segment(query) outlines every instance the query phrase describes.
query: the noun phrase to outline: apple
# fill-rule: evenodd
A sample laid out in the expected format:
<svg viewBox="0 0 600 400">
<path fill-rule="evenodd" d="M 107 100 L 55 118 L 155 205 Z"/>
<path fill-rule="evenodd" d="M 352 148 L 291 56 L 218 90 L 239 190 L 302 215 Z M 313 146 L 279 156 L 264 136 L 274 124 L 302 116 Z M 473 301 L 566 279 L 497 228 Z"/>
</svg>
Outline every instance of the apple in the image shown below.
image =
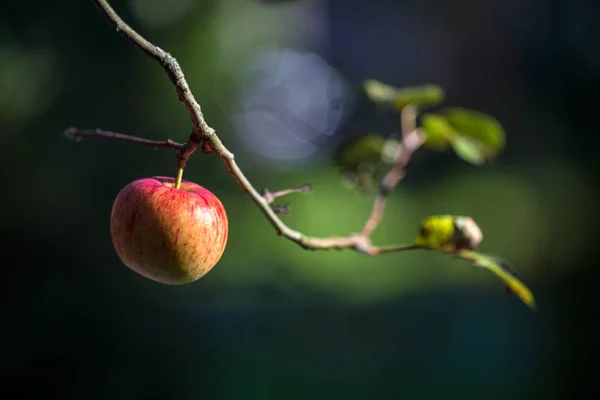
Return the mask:
<svg viewBox="0 0 600 400">
<path fill-rule="evenodd" d="M 157 176 L 133 181 L 124 187 L 117 196 L 113 204 L 110 221 L 110 228 L 113 245 L 121 261 L 130 269 L 145 277 L 158 282 L 171 285 L 179 285 L 194 282 L 210 271 L 220 259 L 225 249 L 228 237 L 228 219 L 222 203 L 212 192 L 194 182 L 182 181 L 179 189 L 175 189 L 175 178 Z"/>
</svg>

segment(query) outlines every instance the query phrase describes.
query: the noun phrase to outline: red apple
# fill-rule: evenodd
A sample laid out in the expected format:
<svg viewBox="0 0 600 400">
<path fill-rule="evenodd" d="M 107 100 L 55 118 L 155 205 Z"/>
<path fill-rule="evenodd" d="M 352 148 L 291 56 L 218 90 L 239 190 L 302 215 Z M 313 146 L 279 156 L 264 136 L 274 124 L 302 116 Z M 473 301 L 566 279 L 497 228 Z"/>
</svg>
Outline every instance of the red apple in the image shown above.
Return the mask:
<svg viewBox="0 0 600 400">
<path fill-rule="evenodd" d="M 114 201 L 110 222 L 111 235 L 114 247 L 122 262 L 129 268 L 147 278 L 166 284 L 176 285 L 194 282 L 206 274 L 217 264 L 225 249 L 228 236 L 228 219 L 223 205 L 213 193 L 198 184 L 183 180 L 179 189 L 175 189 L 175 179 L 168 177 L 152 177 L 137 180 L 130 183 L 121 190 Z"/>
</svg>

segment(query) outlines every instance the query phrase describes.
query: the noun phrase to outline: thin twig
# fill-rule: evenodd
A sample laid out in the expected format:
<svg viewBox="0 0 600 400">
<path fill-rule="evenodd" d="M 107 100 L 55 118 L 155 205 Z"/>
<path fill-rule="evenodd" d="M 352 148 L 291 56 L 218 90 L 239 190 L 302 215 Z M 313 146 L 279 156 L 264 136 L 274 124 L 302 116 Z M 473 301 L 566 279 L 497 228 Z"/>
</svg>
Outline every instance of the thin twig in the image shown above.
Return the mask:
<svg viewBox="0 0 600 400">
<path fill-rule="evenodd" d="M 401 109 L 401 114 L 402 136 L 404 138 L 412 132 L 417 129 L 416 123 L 417 119 L 417 110 L 415 106 L 411 104 L 409 104 Z"/>
<path fill-rule="evenodd" d="M 117 140 L 135 143 L 145 145 L 156 149 L 161 148 L 172 149 L 177 151 L 183 147 L 183 144 L 175 142 L 169 139 L 162 141 L 146 139 L 134 136 L 97 129 L 79 129 L 72 127 L 66 129 L 64 132 L 65 136 L 71 139 L 80 140 L 85 137 L 101 138 Z"/>
<path fill-rule="evenodd" d="M 300 192 L 309 192 L 312 190 L 312 186 L 309 184 L 303 184 L 303 185 L 293 188 L 272 192 L 267 189 L 263 189 L 261 193 L 262 195 L 269 204 L 273 203 L 277 198 L 293 193 Z"/>
<path fill-rule="evenodd" d="M 281 190 L 273 192 L 266 188 L 261 191 L 261 194 L 268 204 L 271 204 L 271 207 L 276 214 L 281 215 L 287 215 L 289 212 L 289 205 L 273 204 L 272 203 L 278 198 L 294 193 L 299 192 L 309 192 L 312 190 L 312 186 L 309 184 L 304 184 L 297 187 L 288 189 Z"/>
<path fill-rule="evenodd" d="M 361 234 L 369 238 L 373 232 L 377 227 L 382 219 L 385 207 L 387 196 L 404 177 L 406 173 L 406 169 L 412 157 L 413 153 L 421 147 L 424 141 L 421 133 L 416 127 L 416 111 L 414 107 L 410 105 L 403 108 L 401 117 L 402 125 L 402 141 L 398 152 L 395 157 L 395 162 L 393 166 L 383 179 L 376 197 L 371 214 L 364 226 Z"/>
<path fill-rule="evenodd" d="M 106 0 L 93 0 L 114 28 L 145 54 L 154 59 L 163 67 L 177 91 L 180 100 L 185 104 L 193 125 L 193 130 L 186 142 L 181 144 L 170 141 L 157 142 L 122 134 L 108 134 L 104 131 L 97 130 L 93 131 L 70 128 L 69 132 L 71 136 L 94 136 L 120 140 L 166 148 L 172 148 L 177 151 L 179 171 L 184 168 L 191 154 L 201 145 L 205 152 L 214 152 L 221 158 L 229 172 L 262 212 L 278 234 L 306 249 L 312 250 L 351 249 L 365 254 L 374 255 L 416 249 L 413 245 L 388 246 L 380 248 L 372 245 L 369 236 L 382 217 L 385 198 L 389 192 L 402 178 L 411 155 L 421 145 L 419 133 L 414 129 L 414 140 L 412 135 L 403 138 L 404 150 L 399 153 L 398 160 L 386 177 L 382 185 L 382 192 L 375 203 L 373 214 L 362 233 L 339 237 L 320 238 L 307 236 L 287 226 L 279 217 L 270 205 L 275 198 L 296 191 L 307 191 L 299 188 L 277 192 L 269 192 L 270 196 L 259 193 L 249 181 L 235 161 L 234 156 L 224 145 L 211 127 L 205 121 L 201 108 L 191 91 L 181 68 L 174 57 L 141 36 L 120 18 Z"/>
<path fill-rule="evenodd" d="M 428 248 L 418 246 L 413 244 L 403 244 L 401 245 L 394 245 L 374 247 L 372 250 L 374 252 L 370 255 L 379 255 L 393 253 L 402 252 L 412 250 L 422 249 L 424 250 Z"/>
</svg>

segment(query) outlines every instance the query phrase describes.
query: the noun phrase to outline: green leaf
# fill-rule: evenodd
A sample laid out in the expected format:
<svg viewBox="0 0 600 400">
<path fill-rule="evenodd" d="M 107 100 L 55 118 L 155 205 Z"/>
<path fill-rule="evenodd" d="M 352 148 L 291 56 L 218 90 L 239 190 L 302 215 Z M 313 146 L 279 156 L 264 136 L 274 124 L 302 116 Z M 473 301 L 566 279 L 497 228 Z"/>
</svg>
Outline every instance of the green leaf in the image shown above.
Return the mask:
<svg viewBox="0 0 600 400">
<path fill-rule="evenodd" d="M 428 113 L 423 115 L 422 120 L 422 127 L 424 130 L 426 135 L 425 142 L 425 146 L 438 151 L 442 151 L 447 149 L 452 141 L 458 134 L 449 123 L 445 117 L 437 114 Z"/>
<path fill-rule="evenodd" d="M 481 165 L 485 163 L 487 159 L 485 152 L 480 143 L 468 137 L 462 136 L 456 136 L 451 142 L 455 153 L 462 159 L 467 162 L 477 165 Z"/>
<path fill-rule="evenodd" d="M 369 134 L 352 140 L 342 145 L 334 156 L 334 163 L 346 170 L 355 170 L 364 164 L 376 164 L 380 162 L 383 148 L 387 141 L 383 137 L 373 134 Z"/>
<path fill-rule="evenodd" d="M 467 136 L 476 140 L 488 147 L 491 152 L 496 153 L 502 150 L 505 144 L 505 133 L 500 123 L 494 118 L 486 114 L 479 112 L 456 107 L 446 109 L 445 114 L 450 125 L 464 136 Z"/>
<path fill-rule="evenodd" d="M 376 103 L 388 105 L 392 105 L 395 109 L 400 110 L 406 106 L 411 104 L 417 107 L 425 107 L 438 105 L 443 102 L 445 98 L 445 94 L 442 88 L 436 85 L 431 84 L 427 85 L 403 88 L 402 89 L 391 86 L 375 80 L 367 80 L 364 85 L 366 93 L 370 100 Z"/>
<path fill-rule="evenodd" d="M 363 193 L 371 193 L 373 190 L 375 185 L 374 180 L 374 171 L 367 171 L 359 170 L 357 171 L 347 171 L 342 174 L 342 185 L 349 189 L 355 189 Z"/>
<path fill-rule="evenodd" d="M 518 279 L 510 267 L 503 262 L 494 257 L 471 251 L 465 251 L 461 253 L 463 258 L 473 261 L 475 266 L 487 269 L 503 280 L 503 281 L 509 290 L 520 298 L 522 302 L 532 309 L 536 309 L 536 303 L 533 295 L 527 286 Z"/>
<path fill-rule="evenodd" d="M 365 91 L 368 98 L 372 101 L 376 103 L 391 103 L 395 99 L 398 89 L 394 87 L 375 80 L 367 80 L 364 84 Z"/>
<path fill-rule="evenodd" d="M 422 116 L 422 127 L 426 135 L 425 146 L 438 151 L 446 150 L 451 145 L 455 153 L 463 160 L 476 165 L 480 165 L 491 159 L 496 155 L 496 151 L 504 142 L 503 131 L 498 131 L 490 120 L 477 114 L 473 119 L 470 111 L 464 111 L 460 109 L 452 109 L 451 115 L 456 123 L 452 123 L 447 115 L 428 113 Z M 458 127 L 465 128 L 461 131 Z"/>
<path fill-rule="evenodd" d="M 422 86 L 405 88 L 398 91 L 395 99 L 394 100 L 394 104 L 397 109 L 401 109 L 407 105 L 412 104 L 418 107 L 429 107 L 437 105 L 443 102 L 445 98 L 445 94 L 442 88 L 436 85 L 424 85 Z"/>
</svg>

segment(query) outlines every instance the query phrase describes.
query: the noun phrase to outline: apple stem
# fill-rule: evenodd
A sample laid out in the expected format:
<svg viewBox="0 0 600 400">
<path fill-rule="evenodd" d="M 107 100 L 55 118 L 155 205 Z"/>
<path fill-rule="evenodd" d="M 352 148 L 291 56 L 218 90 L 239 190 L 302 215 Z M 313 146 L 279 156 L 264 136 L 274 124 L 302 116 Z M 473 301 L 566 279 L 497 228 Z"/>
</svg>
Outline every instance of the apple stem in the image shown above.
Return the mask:
<svg viewBox="0 0 600 400">
<path fill-rule="evenodd" d="M 182 181 L 183 171 L 184 170 L 183 166 L 179 166 L 181 167 L 178 167 L 176 178 L 175 189 L 180 189 L 181 183 Z"/>
</svg>

